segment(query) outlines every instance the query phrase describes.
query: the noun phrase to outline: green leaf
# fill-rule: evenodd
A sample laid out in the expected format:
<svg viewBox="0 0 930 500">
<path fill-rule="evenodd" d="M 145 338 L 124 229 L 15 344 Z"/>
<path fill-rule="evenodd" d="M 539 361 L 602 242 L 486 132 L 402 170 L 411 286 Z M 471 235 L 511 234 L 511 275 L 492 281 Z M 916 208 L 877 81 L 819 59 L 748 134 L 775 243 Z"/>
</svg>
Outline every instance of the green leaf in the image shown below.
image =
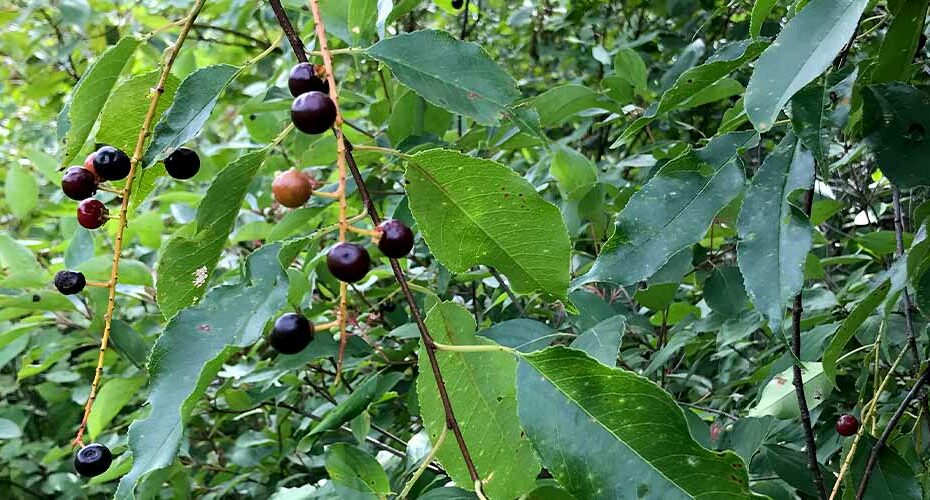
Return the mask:
<svg viewBox="0 0 930 500">
<path fill-rule="evenodd" d="M 838 1 L 834 0 L 811 0 L 801 11 L 789 20 L 776 39 L 759 57 L 745 93 L 745 107 L 750 120 L 758 131 L 762 132 L 771 129 L 780 112 L 794 94 L 825 71 L 853 34 L 863 11 L 869 2 L 865 0 Z"/>
<path fill-rule="evenodd" d="M 614 55 L 613 62 L 614 74 L 620 77 L 630 84 L 637 93 L 643 93 L 647 87 L 647 82 L 648 70 L 643 60 L 635 50 L 630 48 L 622 48 Z"/>
<path fill-rule="evenodd" d="M 898 2 L 891 23 L 886 32 L 878 54 L 871 78 L 871 83 L 881 83 L 895 81 L 907 81 L 911 74 L 914 57 L 924 26 L 924 21 L 928 11 L 929 0 L 903 0 Z"/>
<path fill-rule="evenodd" d="M 16 439 L 22 436 L 22 431 L 18 425 L 14 422 L 8 419 L 4 418 L 0 418 L 0 440 Z"/>
<path fill-rule="evenodd" d="M 512 355 L 502 352 L 482 352 L 478 353 L 437 351 L 436 355 L 443 375 L 452 405 L 463 435 L 489 498 L 516 498 L 532 489 L 539 467 L 528 440 L 523 434 L 517 414 L 516 389 L 515 382 L 516 362 Z M 427 315 L 426 324 L 431 334 L 437 342 L 458 345 L 495 345 L 488 339 L 475 336 L 475 323 L 470 313 L 458 304 L 447 302 L 435 305 Z M 424 425 L 433 444 L 445 427 L 445 419 L 435 379 L 430 368 L 420 369 L 416 385 Z M 451 432 L 437 451 L 437 457 L 456 484 L 468 489 L 474 488 L 455 439 Z M 427 360 L 425 347 L 420 346 L 419 359 Z"/>
<path fill-rule="evenodd" d="M 930 96 L 912 86 L 899 83 L 870 85 L 863 91 L 863 132 L 870 147 L 877 158 L 878 166 L 891 182 L 901 189 L 930 184 L 930 169 L 922 168 L 930 159 Z"/>
<path fill-rule="evenodd" d="M 743 282 L 743 277 L 737 267 L 732 266 L 716 267 L 704 284 L 704 299 L 708 306 L 714 311 L 725 316 L 736 316 L 742 311 L 748 301 L 747 294 Z"/>
<path fill-rule="evenodd" d="M 577 498 L 750 498 L 746 467 L 738 456 L 731 452 L 711 452 L 692 440 L 683 412 L 671 396 L 647 379 L 628 371 L 607 367 L 579 350 L 562 347 L 551 347 L 539 352 L 523 355 L 518 370 L 518 395 L 520 419 L 542 462 L 565 489 Z"/>
<path fill-rule="evenodd" d="M 758 403 L 748 411 L 748 417 L 758 417 L 769 415 L 786 420 L 796 418 L 800 415 L 797 396 L 794 389 L 793 381 L 793 368 L 789 368 L 771 379 L 763 389 Z M 832 388 L 832 384 L 824 372 L 822 363 L 814 362 L 804 362 L 802 375 L 805 397 L 810 409 L 815 408 L 825 400 Z"/>
<path fill-rule="evenodd" d="M 563 146 L 557 146 L 552 157 L 550 168 L 550 175 L 557 180 L 563 199 L 578 200 L 584 197 L 597 182 L 597 169 L 593 162 L 577 151 Z"/>
<path fill-rule="evenodd" d="M 663 94 L 658 103 L 652 106 L 639 118 L 630 125 L 624 131 L 611 147 L 615 148 L 623 144 L 627 144 L 647 125 L 660 115 L 681 107 L 696 95 L 710 87 L 747 62 L 757 57 L 768 45 L 768 41 L 758 40 L 744 40 L 726 45 L 720 49 L 702 65 L 689 69 L 680 75 L 673 85 Z"/>
<path fill-rule="evenodd" d="M 175 458 L 186 421 L 192 409 L 229 355 L 238 348 L 250 346 L 259 339 L 268 320 L 286 304 L 287 280 L 278 258 L 279 244 L 264 245 L 248 257 L 246 274 L 240 284 L 216 287 L 207 294 L 202 303 L 183 310 L 170 320 L 152 350 L 149 362 L 150 390 L 146 405 L 152 409 L 148 417 L 134 422 L 129 428 L 129 444 L 134 460 L 132 469 L 120 482 L 116 498 L 133 498 L 136 484 L 146 473 L 169 466 Z"/>
<path fill-rule="evenodd" d="M 610 367 L 615 367 L 619 350 L 625 329 L 625 316 L 618 315 L 603 321 L 581 334 L 571 343 L 571 347 L 583 351 L 600 362 Z"/>
<path fill-rule="evenodd" d="M 8 233 L 4 232 L 0 234 L 0 266 L 10 272 L 23 273 L 27 273 L 33 276 L 47 278 L 47 274 L 39 264 L 34 254 L 27 248 L 14 239 Z"/>
<path fill-rule="evenodd" d="M 918 474 L 915 474 L 913 467 L 890 446 L 883 446 L 878 455 L 878 459 L 875 465 L 863 498 L 870 499 L 908 500 L 924 498 L 924 494 Z M 850 468 L 850 473 L 846 477 L 846 488 L 851 492 L 857 491 L 860 483 L 870 454 L 876 442 L 875 438 L 868 433 L 863 433 L 863 441 L 859 443 Z"/>
<path fill-rule="evenodd" d="M 788 134 L 765 160 L 753 179 L 744 199 L 737 224 L 740 237 L 737 247 L 737 260 L 744 279 L 746 289 L 754 305 L 768 320 L 772 331 L 779 331 L 787 305 L 801 289 L 804 281 L 803 266 L 812 243 L 812 229 L 802 210 L 790 202 L 791 193 L 813 187 L 814 163 L 811 153 L 801 146 L 794 134 Z"/>
<path fill-rule="evenodd" d="M 147 265 L 140 261 L 121 257 L 119 265 L 119 284 L 125 284 L 151 286 L 153 283 L 152 272 Z M 100 255 L 79 265 L 76 270 L 84 273 L 87 280 L 92 281 L 104 282 L 108 280 L 112 267 L 112 256 L 108 255 Z"/>
<path fill-rule="evenodd" d="M 211 114 L 221 93 L 238 72 L 240 68 L 225 64 L 220 64 L 199 69 L 184 79 L 178 88 L 173 102 L 155 126 L 152 140 L 143 157 L 142 166 L 146 167 L 163 158 L 176 148 L 196 137 Z"/>
<path fill-rule="evenodd" d="M 349 500 L 374 499 L 386 499 L 391 490 L 388 478 L 381 466 L 375 458 L 353 446 L 343 443 L 336 443 L 329 447 L 325 462 L 325 467 L 335 485 L 337 498 Z"/>
<path fill-rule="evenodd" d="M 19 165 L 13 164 L 7 170 L 6 178 L 4 187 L 6 201 L 10 211 L 16 218 L 23 219 L 37 206 L 38 200 L 38 185 L 36 179 L 35 174 L 29 170 Z"/>
<path fill-rule="evenodd" d="M 705 148 L 687 152 L 664 165 L 642 189 L 635 193 L 617 217 L 615 232 L 603 247 L 590 271 L 573 282 L 573 287 L 595 282 L 607 282 L 622 285 L 632 284 L 652 275 L 675 254 L 698 241 L 703 237 L 717 213 L 741 192 L 745 182 L 738 150 L 754 146 L 759 138 L 752 132 L 738 132 L 714 138 Z"/>
<path fill-rule="evenodd" d="M 104 383 L 96 397 L 93 407 L 88 419 L 87 426 L 91 439 L 96 439 L 123 407 L 135 397 L 137 392 L 145 383 L 146 378 L 141 376 L 129 378 L 113 378 Z"/>
<path fill-rule="evenodd" d="M 180 230 L 167 242 L 158 260 L 157 302 L 164 317 L 170 318 L 178 311 L 195 303 L 204 293 L 206 283 L 217 263 L 230 232 L 234 226 L 237 214 L 254 176 L 263 162 L 267 149 L 244 154 L 221 171 L 208 189 L 198 208 L 196 220 Z"/>
<path fill-rule="evenodd" d="M 831 340 L 823 354 L 823 369 L 830 381 L 835 383 L 837 361 L 842 354 L 847 343 L 866 320 L 876 309 L 886 297 L 891 288 L 891 280 L 885 280 L 855 305 L 841 324 Z"/>
<path fill-rule="evenodd" d="M 566 84 L 554 87 L 533 98 L 532 102 L 539 115 L 540 125 L 544 128 L 550 128 L 558 126 L 568 121 L 575 115 L 583 111 L 595 109 L 610 109 L 616 106 L 610 99 L 590 88 L 576 84 Z"/>
<path fill-rule="evenodd" d="M 418 153 L 409 158 L 406 176 L 410 209 L 425 240 L 434 256 L 452 272 L 464 272 L 474 265 L 493 266 L 508 277 L 516 293 L 541 291 L 566 302 L 569 273 L 570 243 L 567 231 L 557 208 L 540 197 L 530 183 L 508 168 L 494 161 L 476 158 L 453 151 L 434 149 Z"/>
<path fill-rule="evenodd" d="M 133 155 L 143 122 L 148 112 L 152 89 L 156 87 L 161 75 L 161 70 L 155 70 L 150 72 L 134 76 L 116 87 L 107 100 L 101 113 L 99 126 L 95 138 L 95 142 L 110 145 L 125 152 L 129 157 Z M 178 87 L 179 80 L 171 75 L 165 83 L 165 91 L 159 99 L 156 110 L 155 119 L 162 115 L 169 106 Z"/>
<path fill-rule="evenodd" d="M 515 349 L 522 352 L 530 352 L 544 348 L 550 344 L 558 335 L 553 335 L 555 331 L 549 326 L 538 321 L 522 318 L 497 322 L 489 328 L 479 331 L 478 335 L 491 339 L 497 344 Z"/>
<path fill-rule="evenodd" d="M 756 0 L 753 6 L 750 17 L 750 24 L 749 33 L 751 38 L 755 38 L 761 35 L 762 26 L 767 17 L 770 15 L 772 10 L 777 3 L 777 0 Z"/>
<path fill-rule="evenodd" d="M 140 41 L 133 37 L 124 37 L 115 45 L 111 47 L 85 71 L 81 79 L 73 90 L 67 116 L 69 127 L 64 142 L 64 155 L 61 164 L 68 165 L 74 162 L 76 156 L 82 148 L 121 73 L 133 55 Z"/>
<path fill-rule="evenodd" d="M 399 81 L 415 91 L 428 101 L 451 112 L 469 117 L 482 124 L 497 124 L 499 115 L 520 96 L 512 77 L 502 69 L 476 44 L 457 40 L 446 32 L 434 30 L 423 30 L 387 38 L 366 49 L 368 55 L 388 66 Z"/>
<path fill-rule="evenodd" d="M 376 22 L 378 15 L 378 0 L 348 0 L 347 24 L 348 30 L 352 35 L 351 39 L 346 41 L 357 46 L 369 41 L 369 39 L 374 32 Z"/>
<path fill-rule="evenodd" d="M 373 402 L 378 400 L 388 391 L 392 389 L 397 382 L 403 378 L 403 372 L 390 372 L 384 374 L 380 374 L 370 377 L 353 391 L 350 396 L 326 413 L 324 417 L 311 431 L 309 435 L 314 436 L 336 428 L 361 414 Z"/>
</svg>

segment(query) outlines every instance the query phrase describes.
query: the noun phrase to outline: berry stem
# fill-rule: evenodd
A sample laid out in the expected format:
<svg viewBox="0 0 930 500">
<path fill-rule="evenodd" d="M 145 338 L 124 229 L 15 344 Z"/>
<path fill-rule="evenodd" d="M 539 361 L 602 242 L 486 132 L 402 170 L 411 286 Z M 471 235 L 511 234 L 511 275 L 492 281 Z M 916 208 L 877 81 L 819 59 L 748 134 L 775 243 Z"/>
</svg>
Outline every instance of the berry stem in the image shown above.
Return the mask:
<svg viewBox="0 0 930 500">
<path fill-rule="evenodd" d="M 146 138 L 150 131 L 156 112 L 159 99 L 164 92 L 166 82 L 170 74 L 171 69 L 196 18 L 207 0 L 197 0 L 186 18 L 176 41 L 173 45 L 164 63 L 158 84 L 151 94 L 148 110 L 139 133 L 123 191 L 114 245 L 114 251 L 109 281 L 106 285 L 108 292 L 107 308 L 104 317 L 104 327 L 94 376 L 82 419 L 72 446 L 77 446 L 83 444 L 83 437 L 101 379 L 105 354 L 110 336 L 115 305 L 115 295 L 124 234 L 126 225 L 132 186 L 138 164 L 142 156 Z"/>
<path fill-rule="evenodd" d="M 343 121 L 339 105 L 338 90 L 335 79 L 331 52 L 329 48 L 318 0 L 310 0 L 320 52 L 327 72 L 327 78 L 329 86 L 329 96 L 336 108 L 336 118 L 332 129 L 336 135 L 337 149 L 338 186 L 337 192 L 338 197 L 339 221 L 339 243 L 345 242 L 349 226 L 347 214 L 346 189 L 346 146 L 342 128 Z M 340 339 L 335 380 L 335 384 L 339 383 L 341 376 L 345 349 L 347 342 L 347 306 L 348 284 L 340 280 L 340 291 L 338 319 L 339 323 Z"/>
<path fill-rule="evenodd" d="M 341 189 L 333 192 L 323 191 L 313 191 L 313 195 L 323 198 L 336 199 L 340 199 L 341 193 Z"/>
<path fill-rule="evenodd" d="M 481 495 L 482 483 L 455 416 L 436 355 L 435 343 L 424 323 L 418 306 L 411 292 L 411 286 L 407 281 L 396 258 L 388 258 L 395 278 L 408 304 L 411 315 L 414 319 L 425 347 L 431 370 L 437 383 L 437 388 L 444 411 L 446 428 L 452 431 L 477 493 Z M 381 222 L 380 218 L 352 154 L 353 145 L 339 135 L 342 140 L 338 142 L 345 145 L 345 158 L 369 217 L 376 226 Z M 269 0 L 273 7 L 279 24 L 286 33 L 294 29 L 280 4 L 280 0 Z M 303 45 L 291 45 L 299 60 L 306 60 Z M 318 22 L 318 30 L 326 31 Z M 330 72 L 331 83 L 334 78 Z M 406 158 L 407 155 L 396 153 Z M 432 293 L 426 289 L 425 293 Z M 331 89 L 336 87 L 331 84 Z"/>
<path fill-rule="evenodd" d="M 349 225 L 348 230 L 353 233 L 373 238 L 380 237 L 381 233 L 382 232 L 370 229 L 356 227 L 358 226 Z"/>
</svg>

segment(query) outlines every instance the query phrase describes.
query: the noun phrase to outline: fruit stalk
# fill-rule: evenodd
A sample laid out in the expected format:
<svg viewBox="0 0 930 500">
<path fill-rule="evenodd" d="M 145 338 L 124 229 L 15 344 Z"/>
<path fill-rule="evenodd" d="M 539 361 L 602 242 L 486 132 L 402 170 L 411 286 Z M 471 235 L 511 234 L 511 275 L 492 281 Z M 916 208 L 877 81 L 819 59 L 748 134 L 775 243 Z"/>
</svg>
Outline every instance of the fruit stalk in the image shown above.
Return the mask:
<svg viewBox="0 0 930 500">
<path fill-rule="evenodd" d="M 437 359 L 435 342 L 426 327 L 419 309 L 411 292 L 410 287 L 396 258 L 388 258 L 396 280 L 401 289 L 425 346 L 431 370 L 434 375 L 445 416 L 446 428 L 452 431 L 469 474 L 474 483 L 476 491 L 480 498 L 485 498 L 481 489 L 481 481 L 455 416 Z M 354 179 L 360 196 L 368 214 L 374 225 L 380 224 L 381 220 L 352 154 L 352 144 L 342 136 L 340 143 L 345 145 L 345 161 Z M 286 33 L 294 31 L 289 19 L 280 4 L 280 0 L 269 0 L 272 6 L 279 24 Z M 291 44 L 299 60 L 307 59 L 302 44 Z M 329 71 L 331 87 L 335 89 L 333 73 Z M 321 23 L 317 23 L 319 32 L 325 33 L 325 28 Z M 316 4 L 316 0 L 311 0 L 312 7 Z"/>
<path fill-rule="evenodd" d="M 333 64 L 327 40 L 318 0 L 309 0 L 314 20 L 316 33 L 329 84 L 329 96 L 335 106 L 336 114 L 333 130 L 336 136 L 337 150 L 338 188 L 339 233 L 338 242 L 345 243 L 349 225 L 347 213 L 346 190 L 346 146 L 342 128 L 343 122 L 338 97 L 338 89 L 335 81 Z M 341 376 L 345 350 L 347 342 L 347 306 L 348 284 L 340 279 L 340 287 L 339 308 L 336 319 L 339 323 L 340 340 L 337 363 L 335 384 L 339 382 Z"/>
<path fill-rule="evenodd" d="M 125 182 L 125 186 L 120 193 L 122 197 L 116 232 L 110 278 L 107 283 L 108 293 L 107 306 L 104 318 L 104 327 L 94 376 L 88 398 L 85 404 L 82 420 L 72 446 L 76 446 L 82 444 L 87 422 L 95 400 L 101 379 L 105 354 L 110 336 L 115 305 L 115 295 L 125 227 L 127 223 L 127 216 L 134 177 L 156 113 L 158 102 L 165 89 L 165 85 L 173 65 L 194 22 L 207 0 L 197 0 L 185 20 L 177 39 L 173 45 L 165 60 L 157 86 L 152 90 L 148 109 L 138 136 L 133 155 L 130 162 L 130 170 Z"/>
</svg>

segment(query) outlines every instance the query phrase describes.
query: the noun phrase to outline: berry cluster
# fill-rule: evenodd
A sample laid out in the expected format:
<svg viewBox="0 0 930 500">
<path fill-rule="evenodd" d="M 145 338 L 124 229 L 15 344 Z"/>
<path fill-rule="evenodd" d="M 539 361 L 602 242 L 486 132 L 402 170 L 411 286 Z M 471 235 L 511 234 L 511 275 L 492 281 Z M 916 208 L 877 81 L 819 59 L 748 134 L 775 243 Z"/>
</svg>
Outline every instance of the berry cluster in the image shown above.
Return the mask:
<svg viewBox="0 0 930 500">
<path fill-rule="evenodd" d="M 293 67 L 289 76 L 288 85 L 291 94 L 295 97 L 291 107 L 291 118 L 294 125 L 298 130 L 307 134 L 320 134 L 331 128 L 335 122 L 337 114 L 336 106 L 328 95 L 329 89 L 328 83 L 323 80 L 317 75 L 315 67 L 311 63 L 303 62 Z"/>
</svg>

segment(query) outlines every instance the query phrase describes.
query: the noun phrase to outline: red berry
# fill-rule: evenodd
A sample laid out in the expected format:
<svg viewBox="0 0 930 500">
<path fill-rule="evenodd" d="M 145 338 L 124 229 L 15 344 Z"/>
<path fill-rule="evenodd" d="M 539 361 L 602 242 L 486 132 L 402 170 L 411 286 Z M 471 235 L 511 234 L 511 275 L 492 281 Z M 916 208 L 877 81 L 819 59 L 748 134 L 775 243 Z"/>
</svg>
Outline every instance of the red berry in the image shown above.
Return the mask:
<svg viewBox="0 0 930 500">
<path fill-rule="evenodd" d="M 62 177 L 61 184 L 62 191 L 70 198 L 76 200 L 83 200 L 92 197 L 95 193 L 97 189 L 97 179 L 95 174 L 88 170 L 78 166 L 72 166 L 67 169 Z"/>
<path fill-rule="evenodd" d="M 298 130 L 308 134 L 320 134 L 330 129 L 334 124 L 336 117 L 336 107 L 331 98 L 322 92 L 312 91 L 300 95 L 292 102 L 291 113 L 292 121 Z"/>
<path fill-rule="evenodd" d="M 359 281 L 366 276 L 370 268 L 370 258 L 366 249 L 359 245 L 351 243 L 342 242 L 337 244 L 331 248 L 327 255 L 327 267 L 334 276 L 341 281 L 351 283 Z"/>
<path fill-rule="evenodd" d="M 175 150 L 164 159 L 164 165 L 168 174 L 175 179 L 184 180 L 192 178 L 200 170 L 200 159 L 198 154 L 192 149 L 182 147 Z"/>
<path fill-rule="evenodd" d="M 846 437 L 854 435 L 857 433 L 859 427 L 859 423 L 855 416 L 848 414 L 843 414 L 838 419 L 835 425 L 836 432 L 842 436 Z"/>
<path fill-rule="evenodd" d="M 106 222 L 108 211 L 102 202 L 93 198 L 89 198 L 80 202 L 77 208 L 77 218 L 80 225 L 88 229 L 96 229 L 100 227 Z"/>
<path fill-rule="evenodd" d="M 84 477 L 94 477 L 103 474 L 110 466 L 112 462 L 112 455 L 109 449 L 105 445 L 94 443 L 83 447 L 76 453 L 73 463 L 77 473 Z"/>
<path fill-rule="evenodd" d="M 305 174 L 293 168 L 277 174 L 272 183 L 272 192 L 274 197 L 277 202 L 286 207 L 293 208 L 303 205 L 310 198 L 312 191 L 312 185 L 310 180 Z"/>
<path fill-rule="evenodd" d="M 104 146 L 96 151 L 93 161 L 95 172 L 102 178 L 110 181 L 123 179 L 127 177 L 131 168 L 131 160 L 124 152 L 111 146 Z"/>
<path fill-rule="evenodd" d="M 270 343 L 275 350 L 283 354 L 295 354 L 301 352 L 314 339 L 314 329 L 313 324 L 302 315 L 294 313 L 287 313 L 278 318 L 269 336 Z"/>
<path fill-rule="evenodd" d="M 97 172 L 94 167 L 94 159 L 96 155 L 96 152 L 91 152 L 85 159 L 83 164 L 83 168 L 93 173 L 98 181 L 102 180 L 102 179 Z"/>
<path fill-rule="evenodd" d="M 381 236 L 378 242 L 379 249 L 387 256 L 391 258 L 400 258 L 406 256 L 412 250 L 414 243 L 414 235 L 408 226 L 398 220 L 384 220 L 378 227 L 381 233 Z"/>
<path fill-rule="evenodd" d="M 291 70 L 288 80 L 288 87 L 292 96 L 297 97 L 307 92 L 316 91 L 328 94 L 328 83 L 316 75 L 313 64 L 306 62 L 295 65 Z"/>
</svg>

